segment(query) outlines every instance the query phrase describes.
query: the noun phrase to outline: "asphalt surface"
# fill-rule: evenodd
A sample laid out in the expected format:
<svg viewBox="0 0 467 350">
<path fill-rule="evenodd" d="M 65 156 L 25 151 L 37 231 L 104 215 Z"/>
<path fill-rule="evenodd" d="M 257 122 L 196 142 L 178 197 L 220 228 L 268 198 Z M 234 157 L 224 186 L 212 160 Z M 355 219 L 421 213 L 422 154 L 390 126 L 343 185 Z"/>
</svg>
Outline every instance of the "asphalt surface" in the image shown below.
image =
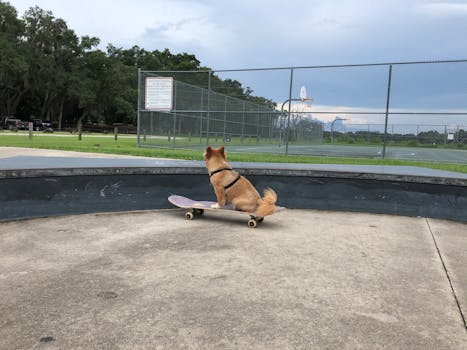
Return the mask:
<svg viewBox="0 0 467 350">
<path fill-rule="evenodd" d="M 269 217 L 256 229 L 247 228 L 248 216 L 211 212 L 193 221 L 185 220 L 183 209 L 91 214 L 5 222 L 0 223 L 0 349 L 467 349 L 467 254 L 467 224 L 452 221 L 359 213 L 288 209 Z M 54 156 L 72 156 L 54 151 Z M 22 153 L 11 156 L 32 156 Z"/>
<path fill-rule="evenodd" d="M 417 147 L 387 147 L 385 157 L 389 159 L 415 161 L 420 161 L 467 164 L 467 150 L 457 149 L 429 148 Z M 383 145 L 372 146 L 368 146 L 328 145 L 311 144 L 307 145 L 297 145 L 291 144 L 288 148 L 288 153 L 292 155 L 305 155 L 323 157 L 373 158 L 382 158 Z M 230 152 L 247 153 L 272 153 L 285 154 L 286 150 L 285 144 L 280 147 L 273 145 L 263 145 L 246 145 L 242 146 L 236 145 L 229 145 Z M 202 150 L 205 146 L 193 146 L 189 148 Z"/>
<path fill-rule="evenodd" d="M 429 161 L 453 163 L 459 163 L 463 164 L 467 163 L 467 150 L 453 149 L 410 147 L 387 147 L 386 152 L 386 158 L 391 159 L 415 161 Z M 338 157 L 358 157 L 381 158 L 383 149 L 383 145 L 375 146 L 355 146 L 333 145 L 289 145 L 289 154 L 311 155 L 315 156 Z M 245 147 L 238 150 L 240 152 L 254 152 L 252 147 L 249 148 Z"/>
<path fill-rule="evenodd" d="M 34 149 L 14 147 L 0 147 L 0 170 L 21 169 L 46 169 L 123 167 L 205 167 L 204 162 L 200 161 L 192 161 L 143 157 L 97 153 L 90 153 L 66 151 Z M 448 178 L 467 179 L 467 174 L 413 166 L 391 166 L 369 165 L 327 164 L 261 163 L 229 162 L 235 167 L 247 167 L 251 169 L 274 169 L 324 171 L 350 173 L 348 172 L 387 175 L 394 175 L 422 177 Z"/>
</svg>

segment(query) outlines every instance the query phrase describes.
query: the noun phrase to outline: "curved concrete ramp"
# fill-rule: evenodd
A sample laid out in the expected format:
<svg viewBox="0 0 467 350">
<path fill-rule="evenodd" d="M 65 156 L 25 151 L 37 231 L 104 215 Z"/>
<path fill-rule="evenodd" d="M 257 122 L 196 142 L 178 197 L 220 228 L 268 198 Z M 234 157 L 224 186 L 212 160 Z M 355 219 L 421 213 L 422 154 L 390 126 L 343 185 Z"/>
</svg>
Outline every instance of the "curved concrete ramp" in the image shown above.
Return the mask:
<svg viewBox="0 0 467 350">
<path fill-rule="evenodd" d="M 16 219 L 96 212 L 170 208 L 167 197 L 172 194 L 179 194 L 198 200 L 216 200 L 203 162 L 166 160 L 131 157 L 120 157 L 96 155 L 79 156 L 75 154 L 65 156 L 61 153 L 45 156 L 19 154 L 0 159 L 0 221 Z M 279 194 L 279 205 L 291 208 L 304 208 L 368 212 L 450 219 L 467 222 L 467 174 L 455 173 L 415 167 L 338 165 L 280 164 L 255 163 L 231 163 L 240 173 L 248 177 L 259 191 L 270 186 Z"/>
<path fill-rule="evenodd" d="M 184 221 L 182 209 L 156 211 L 81 215 L 0 223 L 0 349 L 379 349 L 467 349 L 467 335 L 462 314 L 467 308 L 466 266 L 467 224 L 439 220 L 356 213 L 303 210 L 288 210 L 267 218 L 260 228 L 250 230 L 239 216 L 214 213 L 193 221 Z"/>
</svg>

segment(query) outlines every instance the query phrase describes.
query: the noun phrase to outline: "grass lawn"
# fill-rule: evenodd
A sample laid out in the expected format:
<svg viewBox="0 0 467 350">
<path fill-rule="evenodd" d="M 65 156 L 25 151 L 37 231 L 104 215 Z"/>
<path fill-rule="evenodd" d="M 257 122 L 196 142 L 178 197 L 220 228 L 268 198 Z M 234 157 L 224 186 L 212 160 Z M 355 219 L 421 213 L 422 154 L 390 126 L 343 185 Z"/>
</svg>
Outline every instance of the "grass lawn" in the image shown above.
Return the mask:
<svg viewBox="0 0 467 350">
<path fill-rule="evenodd" d="M 36 148 L 63 150 L 83 152 L 103 153 L 177 159 L 198 160 L 203 160 L 202 152 L 193 150 L 162 148 L 140 148 L 136 147 L 136 137 L 119 137 L 116 142 L 112 136 L 93 135 L 83 134 L 83 138 L 80 142 L 76 135 L 54 133 L 53 135 L 34 135 L 33 139 L 29 140 L 28 135 L 24 133 L 13 134 L 9 132 L 0 132 L 0 146 Z M 467 165 L 463 164 L 444 164 L 425 162 L 416 162 L 387 159 L 353 158 L 338 158 L 305 156 L 269 154 L 259 154 L 229 153 L 229 160 L 233 161 L 252 162 L 302 163 L 317 164 L 351 164 L 374 165 L 389 165 L 418 166 L 443 170 L 467 173 Z M 172 145 L 167 141 L 167 146 Z"/>
</svg>

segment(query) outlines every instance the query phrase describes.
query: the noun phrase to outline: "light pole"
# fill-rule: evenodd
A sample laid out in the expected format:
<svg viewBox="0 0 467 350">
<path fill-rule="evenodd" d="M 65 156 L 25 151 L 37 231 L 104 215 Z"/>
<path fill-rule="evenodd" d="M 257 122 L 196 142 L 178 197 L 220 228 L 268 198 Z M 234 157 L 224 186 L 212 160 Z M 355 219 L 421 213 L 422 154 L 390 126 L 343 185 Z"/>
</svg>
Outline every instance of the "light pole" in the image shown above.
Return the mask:
<svg viewBox="0 0 467 350">
<path fill-rule="evenodd" d="M 348 120 L 345 118 L 336 117 L 332 122 L 331 125 L 331 144 L 333 144 L 333 137 L 334 127 L 334 123 L 338 120 Z"/>
</svg>

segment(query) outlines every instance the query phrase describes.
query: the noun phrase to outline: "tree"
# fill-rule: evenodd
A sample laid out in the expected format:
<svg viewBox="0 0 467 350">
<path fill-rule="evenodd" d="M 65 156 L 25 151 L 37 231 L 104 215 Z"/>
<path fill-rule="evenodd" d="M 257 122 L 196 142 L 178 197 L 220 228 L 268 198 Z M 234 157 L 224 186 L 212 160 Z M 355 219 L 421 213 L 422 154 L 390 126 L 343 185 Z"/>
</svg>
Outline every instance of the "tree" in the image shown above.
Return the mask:
<svg viewBox="0 0 467 350">
<path fill-rule="evenodd" d="M 431 131 L 422 132 L 418 133 L 417 137 L 420 143 L 430 144 L 434 145 L 443 143 L 444 141 L 444 135 L 435 130 L 429 130 Z"/>
<path fill-rule="evenodd" d="M 29 65 L 29 72 L 28 77 L 32 95 L 40 98 L 41 107 L 39 113 L 39 117 L 50 119 L 54 111 L 58 112 L 59 126 L 61 123 L 64 105 L 67 95 L 70 77 L 71 73 L 81 49 L 79 40 L 74 31 L 68 28 L 66 22 L 61 19 L 56 19 L 50 11 L 45 11 L 36 6 L 27 10 L 24 16 L 26 45 L 28 52 L 27 58 Z"/>
<path fill-rule="evenodd" d="M 108 62 L 106 83 L 106 105 L 104 106 L 105 118 L 106 122 L 110 124 L 113 122 L 128 122 L 132 123 L 136 121 L 137 89 L 137 69 L 135 66 L 125 65 L 121 60 L 115 59 L 108 55 Z"/>
<path fill-rule="evenodd" d="M 100 50 L 92 50 L 94 51 L 85 52 L 74 72 L 70 87 L 70 94 L 77 102 L 80 113 L 79 117 L 77 121 L 79 127 L 86 118 L 92 118 L 110 124 L 117 121 L 125 121 L 134 122 L 136 115 L 136 103 L 137 99 L 136 82 L 136 68 L 124 65 L 121 61 L 111 56 Z"/>
<path fill-rule="evenodd" d="M 0 101 L 0 114 L 15 115 L 19 104 L 23 96 L 27 91 L 29 87 L 25 78 L 28 69 L 28 65 L 26 60 L 24 43 L 22 39 L 24 32 L 24 26 L 21 20 L 18 19 L 16 9 L 8 3 L 0 2 Z"/>
<path fill-rule="evenodd" d="M 134 46 L 128 49 L 118 48 L 109 44 L 106 52 L 96 48 L 99 43 L 99 38 L 86 36 L 79 38 L 63 19 L 56 18 L 51 11 L 45 11 L 37 6 L 29 8 L 20 20 L 17 16 L 16 9 L 8 3 L 0 0 L 0 113 L 19 116 L 24 119 L 36 116 L 56 122 L 61 129 L 62 121 L 66 121 L 79 124 L 90 118 L 108 123 L 121 122 L 135 122 L 137 106 L 137 69 L 161 71 L 170 70 L 175 80 L 206 89 L 208 86 L 209 68 L 200 66 L 200 62 L 195 55 L 186 52 L 174 54 L 169 49 L 148 51 L 138 46 Z M 252 96 L 253 90 L 248 87 L 244 88 L 238 80 L 222 79 L 212 73 L 211 78 L 211 86 L 214 90 L 236 98 L 267 106 L 274 106 L 273 102 L 264 98 Z"/>
</svg>

